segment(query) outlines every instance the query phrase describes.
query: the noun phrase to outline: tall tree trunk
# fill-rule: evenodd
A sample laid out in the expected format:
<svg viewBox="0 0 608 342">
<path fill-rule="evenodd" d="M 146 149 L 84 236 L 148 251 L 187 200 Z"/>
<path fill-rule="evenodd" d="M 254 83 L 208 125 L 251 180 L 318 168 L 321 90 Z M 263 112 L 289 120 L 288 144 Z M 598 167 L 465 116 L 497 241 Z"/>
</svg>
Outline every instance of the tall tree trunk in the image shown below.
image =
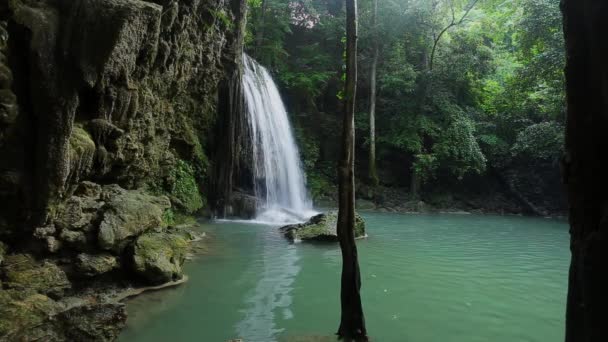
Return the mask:
<svg viewBox="0 0 608 342">
<path fill-rule="evenodd" d="M 567 108 L 566 152 L 563 161 L 563 179 L 568 188 L 570 231 L 570 248 L 572 256 L 570 268 L 566 320 L 566 342 L 593 342 L 608 341 L 608 271 L 608 167 L 608 141 L 606 134 L 608 127 L 608 28 L 605 21 L 608 16 L 608 5 L 605 0 L 562 0 L 561 4 L 564 17 L 564 31 L 566 40 L 567 56 L 566 76 Z"/>
<path fill-rule="evenodd" d="M 366 340 L 366 329 L 360 294 L 361 282 L 357 251 L 354 233 L 355 220 L 354 171 L 354 147 L 355 139 L 354 120 L 357 74 L 357 5 L 356 0 L 346 0 L 346 30 L 347 36 L 346 59 L 345 109 L 343 127 L 343 136 L 342 157 L 338 167 L 339 179 L 339 208 L 337 232 L 342 253 L 341 300 L 341 320 L 337 335 L 348 340 Z"/>
<path fill-rule="evenodd" d="M 416 172 L 414 168 L 412 167 L 411 171 L 410 186 L 410 199 L 413 200 L 418 199 L 419 195 L 419 192 L 421 185 L 420 175 Z M 414 164 L 416 161 L 415 159 Z"/>
<path fill-rule="evenodd" d="M 369 166 L 369 178 L 375 188 L 378 185 L 379 181 L 377 173 L 376 160 L 376 131 L 375 122 L 377 87 L 377 82 L 376 82 L 379 47 L 378 40 L 379 40 L 377 24 L 377 18 L 378 0 L 373 0 L 373 7 L 372 24 L 374 33 L 373 54 L 370 79 L 370 111 L 369 116 L 370 134 Z"/>
<path fill-rule="evenodd" d="M 268 0 L 262 0 L 261 9 L 261 15 L 259 25 L 257 29 L 255 43 L 255 54 L 256 58 L 260 58 L 260 53 L 264 38 L 265 28 L 266 22 L 265 22 L 267 7 Z"/>
</svg>

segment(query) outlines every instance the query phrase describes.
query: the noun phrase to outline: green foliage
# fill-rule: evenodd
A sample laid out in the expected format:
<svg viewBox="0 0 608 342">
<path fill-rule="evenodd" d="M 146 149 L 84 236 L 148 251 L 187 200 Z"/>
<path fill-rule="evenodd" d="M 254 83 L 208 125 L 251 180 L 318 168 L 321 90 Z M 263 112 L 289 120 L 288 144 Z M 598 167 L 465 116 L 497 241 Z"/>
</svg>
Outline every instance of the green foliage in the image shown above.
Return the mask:
<svg viewBox="0 0 608 342">
<path fill-rule="evenodd" d="M 468 172 L 482 173 L 485 169 L 486 165 L 486 159 L 474 135 L 475 130 L 473 122 L 467 118 L 462 116 L 455 116 L 451 118 L 450 123 L 440 136 L 437 142 L 433 147 L 433 151 L 436 156 L 439 163 L 446 166 L 452 173 L 460 179 Z"/>
<path fill-rule="evenodd" d="M 175 214 L 173 210 L 172 209 L 168 209 L 163 213 L 162 220 L 163 226 L 167 227 L 169 226 L 173 226 L 175 223 Z"/>
<path fill-rule="evenodd" d="M 564 128 L 559 124 L 552 122 L 545 122 L 529 126 L 518 134 L 517 139 L 511 150 L 512 155 L 515 157 L 530 159 L 534 159 L 553 160 L 559 158 L 564 142 Z"/>
<path fill-rule="evenodd" d="M 169 194 L 179 200 L 181 204 L 187 213 L 194 213 L 202 208 L 204 205 L 195 176 L 195 169 L 187 162 L 182 160 L 178 160 L 177 164 L 172 171 L 170 176 L 173 181 L 170 189 Z"/>
<path fill-rule="evenodd" d="M 371 1 L 360 1 L 359 73 L 356 118 L 358 153 L 368 149 L 370 68 L 374 47 L 379 46 L 377 77 L 376 142 L 380 166 L 386 161 L 387 151 L 401 155 L 390 160 L 407 160 L 412 164 L 392 166 L 403 170 L 411 169 L 424 184 L 437 175 L 453 175 L 454 182 L 469 174 L 481 174 L 488 168 L 506 168 L 515 160 L 550 159 L 559 155 L 563 147 L 562 130 L 564 115 L 564 49 L 559 2 L 555 0 L 486 0 L 477 2 L 464 21 L 458 22 L 473 2 L 466 0 L 409 0 L 405 1 L 379 1 L 377 28 L 380 40 L 373 35 Z M 344 66 L 344 14 L 341 2 L 322 0 L 283 1 L 279 0 L 249 0 L 252 9 L 248 29 L 247 50 L 276 74 L 290 110 L 299 120 L 296 129 L 310 188 L 314 195 L 322 195 L 332 185 L 338 152 L 326 146 L 327 140 L 341 132 Z M 431 51 L 438 34 L 454 20 L 459 23 L 450 27 L 442 36 L 430 67 Z M 368 165 L 358 157 L 359 165 Z"/>
<path fill-rule="evenodd" d="M 220 21 L 224 26 L 225 27 L 229 29 L 232 29 L 234 25 L 233 21 L 223 9 L 221 10 L 211 10 L 210 12 L 211 14 L 215 19 Z"/>
</svg>

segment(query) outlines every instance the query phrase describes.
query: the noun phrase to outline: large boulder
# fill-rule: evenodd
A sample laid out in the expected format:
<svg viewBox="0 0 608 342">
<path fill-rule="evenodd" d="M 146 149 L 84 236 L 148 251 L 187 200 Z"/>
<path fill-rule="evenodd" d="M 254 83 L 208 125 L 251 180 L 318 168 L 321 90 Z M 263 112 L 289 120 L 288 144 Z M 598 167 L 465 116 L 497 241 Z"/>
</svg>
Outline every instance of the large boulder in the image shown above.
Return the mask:
<svg viewBox="0 0 608 342">
<path fill-rule="evenodd" d="M 188 247 L 188 240 L 181 234 L 161 232 L 163 233 L 152 232 L 143 235 L 138 238 L 135 244 L 133 254 L 133 263 L 136 273 L 152 284 L 160 284 L 181 279 L 183 275 L 182 266 L 185 261 Z"/>
<path fill-rule="evenodd" d="M 92 255 L 83 253 L 78 255 L 76 259 L 76 268 L 80 274 L 90 277 L 100 275 L 111 271 L 118 267 L 119 265 L 116 257 L 108 254 L 104 254 Z"/>
<path fill-rule="evenodd" d="M 71 284 L 67 277 L 65 272 L 55 264 L 49 261 L 37 262 L 31 255 L 25 254 L 18 254 L 6 256 L 3 265 L 5 282 L 4 283 L 5 288 L 26 291 L 34 291 L 43 294 L 55 297 L 61 297 L 67 289 L 71 288 Z"/>
<path fill-rule="evenodd" d="M 316 215 L 311 218 L 306 222 L 302 224 L 290 225 L 279 228 L 280 232 L 283 233 L 286 238 L 292 241 L 323 241 L 336 242 L 338 241 L 337 232 L 337 225 L 338 211 L 329 211 L 329 212 Z M 355 232 L 355 238 L 366 237 L 365 228 L 365 223 L 362 217 L 356 213 Z"/>
<path fill-rule="evenodd" d="M 231 205 L 228 214 L 232 216 L 248 219 L 254 218 L 256 215 L 256 211 L 259 204 L 259 200 L 254 196 L 240 192 L 233 192 L 231 196 Z"/>
<path fill-rule="evenodd" d="M 116 253 L 121 253 L 131 240 L 144 233 L 152 229 L 163 227 L 163 215 L 166 209 L 170 208 L 171 204 L 168 198 L 152 196 L 138 191 L 127 191 L 117 188 L 118 193 L 111 197 L 107 203 L 103 218 L 99 227 L 98 240 L 99 245 L 102 249 L 112 251 Z"/>
<path fill-rule="evenodd" d="M 29 291 L 5 290 L 0 290 L 0 341 L 115 341 L 126 322 L 126 312 L 125 305 L 121 303 L 99 303 L 94 299 L 84 300 L 76 298 L 67 298 L 61 301 L 56 301 L 42 294 Z"/>
<path fill-rule="evenodd" d="M 49 318 L 58 308 L 57 303 L 50 298 L 42 294 L 18 290 L 4 290 L 0 289 L 0 341 L 26 341 L 41 340 L 49 341 L 58 340 L 52 335 L 39 333 L 47 323 Z"/>
</svg>

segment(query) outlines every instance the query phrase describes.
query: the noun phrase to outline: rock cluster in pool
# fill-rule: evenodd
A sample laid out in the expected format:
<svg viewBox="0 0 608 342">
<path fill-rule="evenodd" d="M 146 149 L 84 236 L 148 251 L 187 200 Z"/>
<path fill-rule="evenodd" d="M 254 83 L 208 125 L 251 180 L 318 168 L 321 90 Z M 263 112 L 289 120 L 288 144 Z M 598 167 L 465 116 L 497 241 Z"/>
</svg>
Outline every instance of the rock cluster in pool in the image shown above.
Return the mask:
<svg viewBox="0 0 608 342">
<path fill-rule="evenodd" d="M 189 243 L 196 238 L 192 231 L 167 225 L 166 214 L 172 205 L 167 197 L 150 195 L 137 190 L 126 190 L 116 185 L 101 186 L 91 182 L 82 182 L 71 197 L 56 209 L 56 218 L 47 225 L 36 229 L 34 233 L 35 240 L 53 257 L 37 259 L 34 255 L 27 253 L 4 255 L 5 247 L 0 246 L 0 319 L 0 336 L 9 340 L 31 340 L 52 335 L 52 340 L 113 340 L 124 325 L 126 315 L 124 305 L 114 300 L 114 293 L 121 291 L 121 286 L 106 289 L 103 284 L 114 284 L 121 279 L 123 287 L 156 285 L 179 280 L 183 277 L 182 266 L 187 256 Z M 91 292 L 85 284 L 96 284 L 99 288 Z"/>
</svg>

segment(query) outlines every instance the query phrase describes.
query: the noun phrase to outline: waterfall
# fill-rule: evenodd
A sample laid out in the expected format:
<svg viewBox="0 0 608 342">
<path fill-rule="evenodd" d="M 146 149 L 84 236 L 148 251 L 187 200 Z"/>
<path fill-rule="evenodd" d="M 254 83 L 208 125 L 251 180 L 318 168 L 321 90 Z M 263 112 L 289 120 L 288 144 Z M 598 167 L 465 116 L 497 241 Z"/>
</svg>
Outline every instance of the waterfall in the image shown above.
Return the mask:
<svg viewBox="0 0 608 342">
<path fill-rule="evenodd" d="M 302 221 L 315 214 L 305 186 L 305 181 L 298 151 L 285 107 L 275 84 L 268 71 L 249 56 L 244 55 L 244 64 L 243 88 L 246 106 L 248 127 L 251 140 L 254 184 L 255 195 L 261 200 L 258 210 L 257 219 L 274 222 L 287 222 Z"/>
</svg>

